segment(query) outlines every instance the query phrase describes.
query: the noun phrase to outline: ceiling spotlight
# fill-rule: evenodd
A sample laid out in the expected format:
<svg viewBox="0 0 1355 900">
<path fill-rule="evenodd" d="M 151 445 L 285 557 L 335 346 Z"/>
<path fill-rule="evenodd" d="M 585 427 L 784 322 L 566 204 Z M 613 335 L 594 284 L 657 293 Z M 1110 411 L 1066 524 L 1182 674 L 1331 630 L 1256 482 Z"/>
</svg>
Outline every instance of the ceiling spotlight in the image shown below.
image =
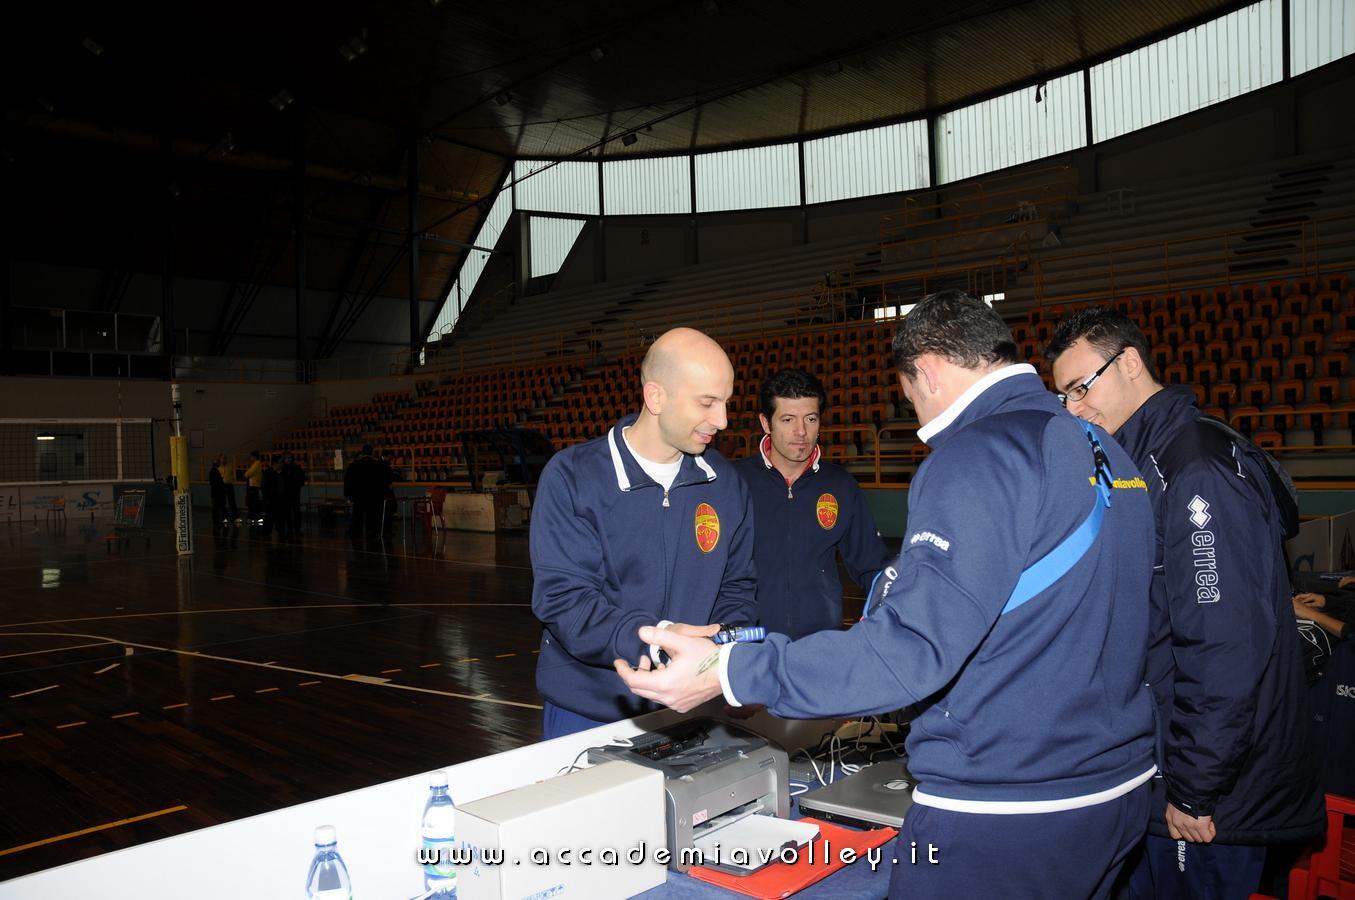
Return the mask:
<svg viewBox="0 0 1355 900">
<path fill-rule="evenodd" d="M 96 57 L 101 56 L 104 51 L 103 47 L 91 37 L 85 37 L 81 43 L 82 47 L 88 51 L 92 55 Z"/>
<path fill-rule="evenodd" d="M 1048 83 L 1043 81 L 1037 85 L 1034 99 L 1037 104 L 1042 102 L 1043 98 L 1042 95 L 1042 91 Z"/>
<path fill-rule="evenodd" d="M 228 131 L 225 135 L 209 148 L 207 155 L 224 157 L 235 151 L 235 146 L 232 133 Z"/>
<path fill-rule="evenodd" d="M 368 48 L 366 40 L 368 33 L 364 26 L 358 33 L 338 47 L 338 52 L 347 62 L 352 62 L 367 52 Z"/>
<path fill-rule="evenodd" d="M 268 101 L 271 106 L 278 112 L 282 112 L 295 101 L 295 96 L 288 90 L 284 89 L 280 89 Z"/>
<path fill-rule="evenodd" d="M 623 145 L 627 146 L 631 146 L 637 143 L 639 137 L 633 132 L 627 132 L 622 138 Z"/>
<path fill-rule="evenodd" d="M 35 98 L 37 105 L 50 114 L 55 113 L 55 107 L 53 101 L 45 95 L 42 95 Z"/>
<path fill-rule="evenodd" d="M 500 94 L 499 94 L 494 97 L 494 102 L 502 107 L 511 104 L 514 100 L 513 95 L 509 92 L 506 91 Z"/>
<path fill-rule="evenodd" d="M 597 63 L 600 62 L 605 58 L 606 54 L 603 48 L 599 45 L 590 48 L 589 55 L 593 62 Z"/>
</svg>

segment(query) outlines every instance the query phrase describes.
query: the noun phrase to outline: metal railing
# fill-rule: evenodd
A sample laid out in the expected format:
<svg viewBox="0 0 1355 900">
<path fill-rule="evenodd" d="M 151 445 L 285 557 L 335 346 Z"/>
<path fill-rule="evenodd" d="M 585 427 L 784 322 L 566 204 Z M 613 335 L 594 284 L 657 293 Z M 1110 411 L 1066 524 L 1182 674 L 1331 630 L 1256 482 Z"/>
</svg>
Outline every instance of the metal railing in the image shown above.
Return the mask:
<svg viewBox="0 0 1355 900">
<path fill-rule="evenodd" d="M 1355 249 L 1352 236 L 1355 231 L 1355 213 L 1338 213 L 1304 221 L 1246 230 L 1232 229 L 1048 255 L 1034 259 L 1033 270 L 1035 304 L 1042 306 L 1092 299 L 1113 299 L 1124 294 L 1182 290 L 1194 287 L 1231 286 L 1272 278 L 1302 276 L 1320 276 L 1325 272 L 1341 272 L 1355 268 Z M 1279 240 L 1291 237 L 1298 248 L 1291 251 L 1277 250 L 1275 255 L 1299 257 L 1296 263 L 1263 270 L 1251 269 L 1235 273 L 1234 265 L 1245 260 L 1236 256 L 1236 251 L 1269 237 Z M 1059 293 L 1049 285 L 1048 269 L 1057 265 L 1075 264 L 1084 260 L 1104 272 L 1103 288 Z M 1094 277 L 1094 272 L 1076 277 Z"/>
<path fill-rule="evenodd" d="M 907 197 L 901 210 L 883 215 L 880 220 L 879 239 L 882 246 L 889 244 L 899 235 L 905 235 L 911 227 L 923 225 L 931 226 L 970 219 L 975 216 L 1006 212 L 1022 215 L 1029 209 L 1038 215 L 1038 206 L 1059 203 L 1071 203 L 1077 199 L 1078 174 L 1072 167 L 1061 165 L 984 179 L 973 183 L 935 187 L 929 192 L 934 196 L 949 193 L 949 197 L 923 205 L 915 195 Z"/>
</svg>

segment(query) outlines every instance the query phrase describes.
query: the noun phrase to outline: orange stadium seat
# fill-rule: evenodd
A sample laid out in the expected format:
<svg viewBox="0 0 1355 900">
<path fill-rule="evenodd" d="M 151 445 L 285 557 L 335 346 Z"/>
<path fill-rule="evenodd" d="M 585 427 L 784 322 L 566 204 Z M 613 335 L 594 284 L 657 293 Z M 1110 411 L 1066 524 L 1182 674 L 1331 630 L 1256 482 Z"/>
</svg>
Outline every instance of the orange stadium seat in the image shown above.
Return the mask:
<svg viewBox="0 0 1355 900">
<path fill-rule="evenodd" d="M 1318 373 L 1322 376 L 1340 378 L 1345 377 L 1349 370 L 1349 353 L 1339 351 L 1331 351 L 1323 354 L 1318 361 Z"/>
<path fill-rule="evenodd" d="M 1230 380 L 1216 383 L 1209 388 L 1209 399 L 1213 405 L 1228 409 L 1236 403 L 1239 395 L 1239 389 L 1236 383 Z"/>
<path fill-rule="evenodd" d="M 1233 358 L 1225 361 L 1222 367 L 1222 379 L 1238 384 L 1251 378 L 1251 362 L 1246 359 Z"/>
<path fill-rule="evenodd" d="M 1193 372 L 1193 379 L 1207 388 L 1219 381 L 1219 368 L 1217 363 L 1207 360 L 1196 363 Z"/>
<path fill-rule="evenodd" d="M 1300 379 L 1312 378 L 1316 370 L 1314 358 L 1308 354 L 1290 355 L 1285 360 L 1286 375 L 1291 378 Z"/>
<path fill-rule="evenodd" d="M 1334 404 L 1340 401 L 1341 381 L 1334 377 L 1319 377 L 1311 380 L 1309 385 L 1310 389 L 1309 395 L 1312 400 L 1325 403 Z"/>
<path fill-rule="evenodd" d="M 1273 335 L 1264 339 L 1262 343 L 1264 355 L 1270 357 L 1283 358 L 1289 355 L 1291 351 L 1291 340 L 1289 336 L 1271 334 Z"/>
<path fill-rule="evenodd" d="M 1282 434 L 1273 430 L 1267 430 L 1254 433 L 1251 437 L 1252 441 L 1259 447 L 1265 450 L 1272 452 L 1284 446 L 1284 439 Z"/>
<path fill-rule="evenodd" d="M 1188 366 L 1183 362 L 1178 361 L 1165 366 L 1162 370 L 1162 383 L 1169 385 L 1182 385 L 1192 383 L 1190 378 Z"/>
<path fill-rule="evenodd" d="M 1286 379 L 1276 383 L 1274 387 L 1274 398 L 1280 403 L 1295 406 L 1303 402 L 1305 393 L 1305 383 L 1297 379 Z"/>
<path fill-rule="evenodd" d="M 1272 382 L 1279 378 L 1282 370 L 1282 366 L 1277 358 L 1269 356 L 1257 358 L 1253 365 L 1253 377 L 1260 381 Z"/>
<path fill-rule="evenodd" d="M 1243 385 L 1241 391 L 1241 399 L 1244 404 L 1260 407 L 1270 403 L 1272 395 L 1272 387 L 1269 381 L 1252 381 Z"/>
<path fill-rule="evenodd" d="M 1225 317 L 1230 320 L 1240 323 L 1244 322 L 1251 318 L 1251 304 L 1246 299 L 1235 299 L 1228 303 L 1225 312 Z"/>
</svg>

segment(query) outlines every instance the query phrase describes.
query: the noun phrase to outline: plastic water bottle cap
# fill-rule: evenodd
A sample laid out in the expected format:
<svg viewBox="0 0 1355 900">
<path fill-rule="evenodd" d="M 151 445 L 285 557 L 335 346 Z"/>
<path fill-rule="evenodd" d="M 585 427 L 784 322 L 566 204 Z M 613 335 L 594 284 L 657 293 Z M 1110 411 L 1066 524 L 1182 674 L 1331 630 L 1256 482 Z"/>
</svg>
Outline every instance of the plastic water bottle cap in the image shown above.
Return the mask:
<svg viewBox="0 0 1355 900">
<path fill-rule="evenodd" d="M 314 834 L 314 843 L 318 846 L 331 844 L 335 844 L 337 840 L 335 827 L 331 825 L 323 825 L 316 828 Z"/>
<path fill-rule="evenodd" d="M 448 787 L 448 777 L 446 772 L 441 769 L 430 774 L 429 779 L 429 784 L 430 788 L 443 787 Z"/>
</svg>

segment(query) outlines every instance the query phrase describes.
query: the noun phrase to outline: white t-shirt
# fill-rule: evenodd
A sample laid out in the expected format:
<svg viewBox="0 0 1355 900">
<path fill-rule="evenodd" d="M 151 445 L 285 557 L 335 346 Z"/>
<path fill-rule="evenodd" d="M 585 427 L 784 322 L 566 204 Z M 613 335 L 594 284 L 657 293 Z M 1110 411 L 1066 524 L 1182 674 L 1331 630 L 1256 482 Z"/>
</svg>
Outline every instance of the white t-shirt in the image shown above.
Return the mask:
<svg viewBox="0 0 1355 900">
<path fill-rule="evenodd" d="M 638 464 L 648 476 L 660 485 L 666 491 L 670 489 L 677 476 L 681 466 L 682 456 L 672 463 L 658 463 L 647 459 L 636 452 L 626 436 L 627 428 L 623 430 L 623 438 L 628 449 Z"/>
</svg>

